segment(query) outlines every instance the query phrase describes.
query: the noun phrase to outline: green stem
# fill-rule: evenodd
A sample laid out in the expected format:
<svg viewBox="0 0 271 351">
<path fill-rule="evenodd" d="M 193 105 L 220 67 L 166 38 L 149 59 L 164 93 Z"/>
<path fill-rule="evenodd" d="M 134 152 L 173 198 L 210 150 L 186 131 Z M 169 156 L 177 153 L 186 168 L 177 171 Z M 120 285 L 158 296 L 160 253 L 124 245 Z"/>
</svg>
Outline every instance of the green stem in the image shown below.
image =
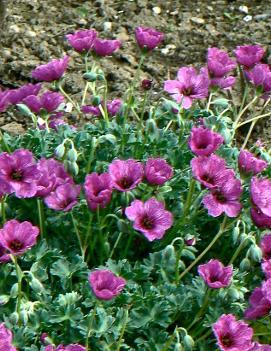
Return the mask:
<svg viewBox="0 0 271 351">
<path fill-rule="evenodd" d="M 119 351 L 121 347 L 123 340 L 122 341 L 124 334 L 128 321 L 128 317 L 129 317 L 128 313 L 128 309 L 124 311 L 126 312 L 125 313 L 124 320 L 120 335 L 119 339 L 117 344 L 116 351 Z"/>
<path fill-rule="evenodd" d="M 209 112 L 211 101 L 214 94 L 214 93 L 211 92 L 209 95 L 207 106 L 206 108 L 207 112 Z"/>
<path fill-rule="evenodd" d="M 7 143 L 5 141 L 4 136 L 0 128 L 0 138 L 5 150 L 9 153 L 11 153 L 11 150 Z"/>
<path fill-rule="evenodd" d="M 44 230 L 45 226 L 44 215 L 44 210 L 42 200 L 39 198 L 37 198 L 38 215 L 39 219 L 40 234 L 41 238 L 44 238 Z"/>
<path fill-rule="evenodd" d="M 270 111 L 269 113 L 268 113 L 261 115 L 255 117 L 245 121 L 239 124 L 235 129 L 237 129 L 242 126 L 246 124 L 250 123 L 256 120 L 258 120 L 262 118 L 267 117 L 271 115 Z"/>
<path fill-rule="evenodd" d="M 182 272 L 180 276 L 180 280 L 198 263 L 213 246 L 216 242 L 222 235 L 224 232 L 226 228 L 226 225 L 227 217 L 225 216 L 218 232 L 211 242 L 210 243 L 205 249 L 190 265 Z"/>
<path fill-rule="evenodd" d="M 11 259 L 13 262 L 15 266 L 18 283 L 18 292 L 16 306 L 16 311 L 19 317 L 19 321 L 18 322 L 20 326 L 20 312 L 22 293 L 22 283 L 23 273 L 18 263 L 17 258 L 16 256 L 10 255 Z"/>
<path fill-rule="evenodd" d="M 207 288 L 203 302 L 202 306 L 201 307 L 196 315 L 194 319 L 191 323 L 186 329 L 188 331 L 195 325 L 203 314 L 204 314 L 207 307 L 209 303 L 209 298 L 211 293 L 211 289 Z"/>
<path fill-rule="evenodd" d="M 80 114 L 81 114 L 81 111 L 79 107 L 78 107 L 76 102 L 74 102 L 72 98 L 66 93 L 60 83 L 58 86 L 59 90 L 67 99 L 74 107 L 76 111 Z"/>
<path fill-rule="evenodd" d="M 233 126 L 234 132 L 233 137 L 234 137 L 236 130 L 238 126 L 239 121 L 248 108 L 251 106 L 258 100 L 258 96 L 256 95 L 238 114 Z"/>
<path fill-rule="evenodd" d="M 125 249 L 124 248 L 123 258 L 126 258 L 131 244 L 133 238 L 133 234 L 131 233 L 130 233 L 127 242 Z"/>
<path fill-rule="evenodd" d="M 146 105 L 146 104 L 148 96 L 148 91 L 146 91 L 144 95 L 143 101 L 142 108 L 140 116 L 140 128 L 144 127 L 143 126 L 143 121 Z"/>
<path fill-rule="evenodd" d="M 78 241 L 80 248 L 81 254 L 84 260 L 85 251 L 84 253 L 84 251 L 82 242 L 80 234 L 78 229 L 77 224 L 72 212 L 70 212 L 71 217 L 73 225 Z"/>
<path fill-rule="evenodd" d="M 201 341 L 205 339 L 210 335 L 212 334 L 212 329 L 210 329 L 205 333 L 201 336 L 201 337 L 196 340 L 196 343 L 200 343 L 198 342 Z"/>
<path fill-rule="evenodd" d="M 244 247 L 246 243 L 246 240 L 245 240 L 241 242 L 234 253 L 231 259 L 230 260 L 228 265 L 233 264 L 233 263 L 235 260 L 237 258 Z"/>
<path fill-rule="evenodd" d="M 121 232 L 120 232 L 116 241 L 113 247 L 109 256 L 109 258 L 113 258 L 112 257 L 118 244 L 122 237 L 123 233 Z"/>
<path fill-rule="evenodd" d="M 85 241 L 83 247 L 84 255 L 85 257 L 86 250 L 88 246 L 88 242 L 90 238 L 91 234 L 92 224 L 93 216 L 90 212 L 89 216 L 89 220 L 86 234 Z"/>
<path fill-rule="evenodd" d="M 97 305 L 96 304 L 93 310 L 91 318 L 89 322 L 87 335 L 85 347 L 86 347 L 86 351 L 90 351 L 89 342 L 90 337 L 92 332 L 93 332 L 93 327 L 92 329 L 94 318 L 95 318 Z"/>
<path fill-rule="evenodd" d="M 195 179 L 192 179 L 190 183 L 190 185 L 186 201 L 184 206 L 183 215 L 184 220 L 190 208 L 191 203 L 195 187 L 196 182 Z"/>
<path fill-rule="evenodd" d="M 1 207 L 2 221 L 2 225 L 4 225 L 6 221 L 6 216 L 5 207 L 5 203 L 6 197 L 3 195 L 1 199 Z"/>
</svg>

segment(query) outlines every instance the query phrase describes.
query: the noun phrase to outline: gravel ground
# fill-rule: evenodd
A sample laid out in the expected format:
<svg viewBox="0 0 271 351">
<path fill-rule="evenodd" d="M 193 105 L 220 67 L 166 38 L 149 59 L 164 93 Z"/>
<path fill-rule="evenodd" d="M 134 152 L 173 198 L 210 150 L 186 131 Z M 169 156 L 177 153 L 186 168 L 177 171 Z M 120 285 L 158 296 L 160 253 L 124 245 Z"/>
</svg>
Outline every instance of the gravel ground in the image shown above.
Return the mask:
<svg viewBox="0 0 271 351">
<path fill-rule="evenodd" d="M 123 43 L 122 49 L 115 54 L 113 58 L 104 60 L 103 64 L 110 84 L 110 91 L 113 96 L 120 96 L 131 80 L 137 67 L 139 54 L 134 39 L 134 30 L 137 25 L 152 26 L 166 33 L 166 38 L 163 44 L 153 54 L 143 67 L 142 77 L 150 77 L 155 80 L 157 87 L 162 86 L 163 80 L 174 77 L 178 68 L 184 65 L 201 66 L 205 60 L 207 47 L 216 46 L 232 51 L 236 45 L 257 43 L 266 47 L 270 46 L 271 18 L 271 0 L 256 1 L 228 1 L 224 0 L 212 1 L 201 0 L 182 1 L 158 1 L 136 0 L 132 1 L 112 0 L 98 0 L 94 1 L 72 0 L 8 0 L 8 7 L 6 19 L 0 37 L 0 87 L 4 88 L 13 87 L 32 81 L 30 73 L 33 68 L 52 59 L 61 57 L 65 54 L 71 55 L 74 59 L 70 69 L 71 76 L 66 88 L 72 93 L 77 93 L 74 71 L 78 62 L 78 56 L 69 47 L 63 36 L 80 28 L 95 28 L 104 37 L 121 39 Z M 0 125 L 5 130 L 21 132 L 26 125 L 25 121 L 9 113 L 0 115 Z M 270 139 L 270 129 L 271 121 L 267 120 L 255 127 L 256 132 L 266 139 Z"/>
</svg>

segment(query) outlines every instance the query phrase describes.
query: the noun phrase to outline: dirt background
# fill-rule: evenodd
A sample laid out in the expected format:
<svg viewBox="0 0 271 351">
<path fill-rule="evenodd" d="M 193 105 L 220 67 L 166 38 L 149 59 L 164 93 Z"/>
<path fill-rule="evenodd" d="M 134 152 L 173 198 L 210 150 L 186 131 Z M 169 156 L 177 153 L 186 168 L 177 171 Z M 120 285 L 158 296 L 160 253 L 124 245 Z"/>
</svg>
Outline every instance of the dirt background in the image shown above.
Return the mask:
<svg viewBox="0 0 271 351">
<path fill-rule="evenodd" d="M 25 83 L 31 82 L 31 70 L 41 63 L 45 63 L 54 58 L 59 58 L 66 54 L 72 55 L 73 61 L 69 68 L 71 75 L 66 84 L 66 88 L 70 93 L 77 94 L 80 90 L 74 72 L 80 70 L 78 55 L 71 50 L 64 38 L 65 34 L 70 33 L 80 28 L 94 28 L 100 32 L 100 36 L 106 38 L 119 38 L 123 43 L 122 48 L 112 58 L 103 60 L 103 66 L 110 84 L 111 94 L 115 97 L 120 97 L 134 75 L 138 63 L 139 53 L 135 43 L 134 30 L 137 25 L 154 27 L 167 34 L 163 43 L 144 64 L 142 71 L 142 78 L 149 77 L 154 80 L 158 89 L 162 87 L 164 80 L 175 76 L 177 69 L 184 65 L 194 65 L 198 67 L 204 64 L 207 47 L 215 46 L 232 51 L 236 45 L 253 44 L 257 43 L 268 48 L 271 42 L 271 0 L 253 1 L 236 1 L 224 0 L 212 1 L 200 0 L 158 1 L 136 0 L 123 1 L 119 0 L 98 0 L 94 1 L 72 0 L 6 0 L 8 4 L 6 19 L 2 26 L 0 38 L 0 88 L 5 89 L 19 86 Z M 24 120 L 10 113 L 0 115 L 0 125 L 4 130 L 22 132 L 26 124 Z M 270 139 L 270 131 L 271 121 L 266 120 L 255 127 L 256 134 L 261 134 L 261 138 Z"/>
</svg>

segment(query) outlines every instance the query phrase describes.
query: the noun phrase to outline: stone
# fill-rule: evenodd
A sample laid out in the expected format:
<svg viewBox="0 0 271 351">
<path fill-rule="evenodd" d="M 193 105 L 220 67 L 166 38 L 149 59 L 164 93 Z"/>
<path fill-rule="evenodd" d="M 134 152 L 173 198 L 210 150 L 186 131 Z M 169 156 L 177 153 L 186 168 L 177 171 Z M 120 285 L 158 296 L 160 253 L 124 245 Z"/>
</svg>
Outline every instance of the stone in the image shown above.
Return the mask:
<svg viewBox="0 0 271 351">
<path fill-rule="evenodd" d="M 191 17 L 190 21 L 196 24 L 204 24 L 205 22 L 206 21 L 202 18 L 196 17 Z"/>
</svg>

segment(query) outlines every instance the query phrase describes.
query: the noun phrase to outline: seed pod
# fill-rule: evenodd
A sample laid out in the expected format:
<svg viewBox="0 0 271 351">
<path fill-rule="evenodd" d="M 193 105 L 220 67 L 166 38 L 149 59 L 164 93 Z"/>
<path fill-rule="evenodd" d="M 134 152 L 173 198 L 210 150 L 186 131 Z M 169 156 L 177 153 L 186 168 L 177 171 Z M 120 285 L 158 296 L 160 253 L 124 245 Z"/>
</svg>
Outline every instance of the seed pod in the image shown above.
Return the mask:
<svg viewBox="0 0 271 351">
<path fill-rule="evenodd" d="M 13 313 L 9 315 L 9 320 L 13 325 L 17 325 L 17 324 L 19 320 L 19 316 L 17 312 L 13 312 Z"/>
<path fill-rule="evenodd" d="M 18 109 L 21 114 L 27 117 L 32 117 L 33 115 L 32 111 L 24 104 L 18 104 L 16 105 Z"/>
<path fill-rule="evenodd" d="M 189 335 L 185 335 L 184 339 L 183 337 L 183 342 L 185 350 L 186 351 L 192 351 L 194 347 L 194 343 L 195 345 L 193 338 Z"/>
<path fill-rule="evenodd" d="M 77 151 L 73 148 L 71 148 L 67 153 L 67 159 L 72 162 L 76 162 L 78 157 L 78 155 Z"/>
<path fill-rule="evenodd" d="M 101 104 L 101 99 L 98 95 L 94 95 L 91 100 L 92 105 L 97 106 L 100 104 Z"/>
<path fill-rule="evenodd" d="M 260 262 L 262 258 L 262 252 L 260 248 L 256 245 L 252 245 L 249 250 L 249 255 L 253 261 L 258 262 Z"/>
<path fill-rule="evenodd" d="M 62 142 L 62 144 L 58 145 L 55 150 L 55 154 L 58 158 L 62 158 L 64 156 L 65 152 L 65 146 Z"/>
<path fill-rule="evenodd" d="M 42 284 L 39 280 L 34 277 L 32 277 L 32 279 L 30 283 L 31 288 L 37 293 L 39 293 L 43 291 L 44 289 Z"/>
<path fill-rule="evenodd" d="M 87 72 L 83 74 L 83 78 L 89 82 L 95 82 L 97 79 L 97 74 L 93 72 Z"/>
<path fill-rule="evenodd" d="M 251 266 L 250 260 L 246 257 L 241 261 L 240 266 L 240 270 L 243 271 L 249 271 Z"/>
<path fill-rule="evenodd" d="M 70 173 L 76 176 L 79 172 L 79 168 L 76 162 L 67 161 L 67 168 Z"/>
<path fill-rule="evenodd" d="M 13 284 L 13 285 L 10 291 L 10 297 L 12 298 L 16 298 L 18 294 L 18 283 L 17 283 Z"/>
<path fill-rule="evenodd" d="M 22 321 L 23 325 L 26 325 L 28 322 L 28 315 L 26 311 L 24 310 L 20 312 L 19 317 L 20 315 L 20 320 Z"/>
</svg>

